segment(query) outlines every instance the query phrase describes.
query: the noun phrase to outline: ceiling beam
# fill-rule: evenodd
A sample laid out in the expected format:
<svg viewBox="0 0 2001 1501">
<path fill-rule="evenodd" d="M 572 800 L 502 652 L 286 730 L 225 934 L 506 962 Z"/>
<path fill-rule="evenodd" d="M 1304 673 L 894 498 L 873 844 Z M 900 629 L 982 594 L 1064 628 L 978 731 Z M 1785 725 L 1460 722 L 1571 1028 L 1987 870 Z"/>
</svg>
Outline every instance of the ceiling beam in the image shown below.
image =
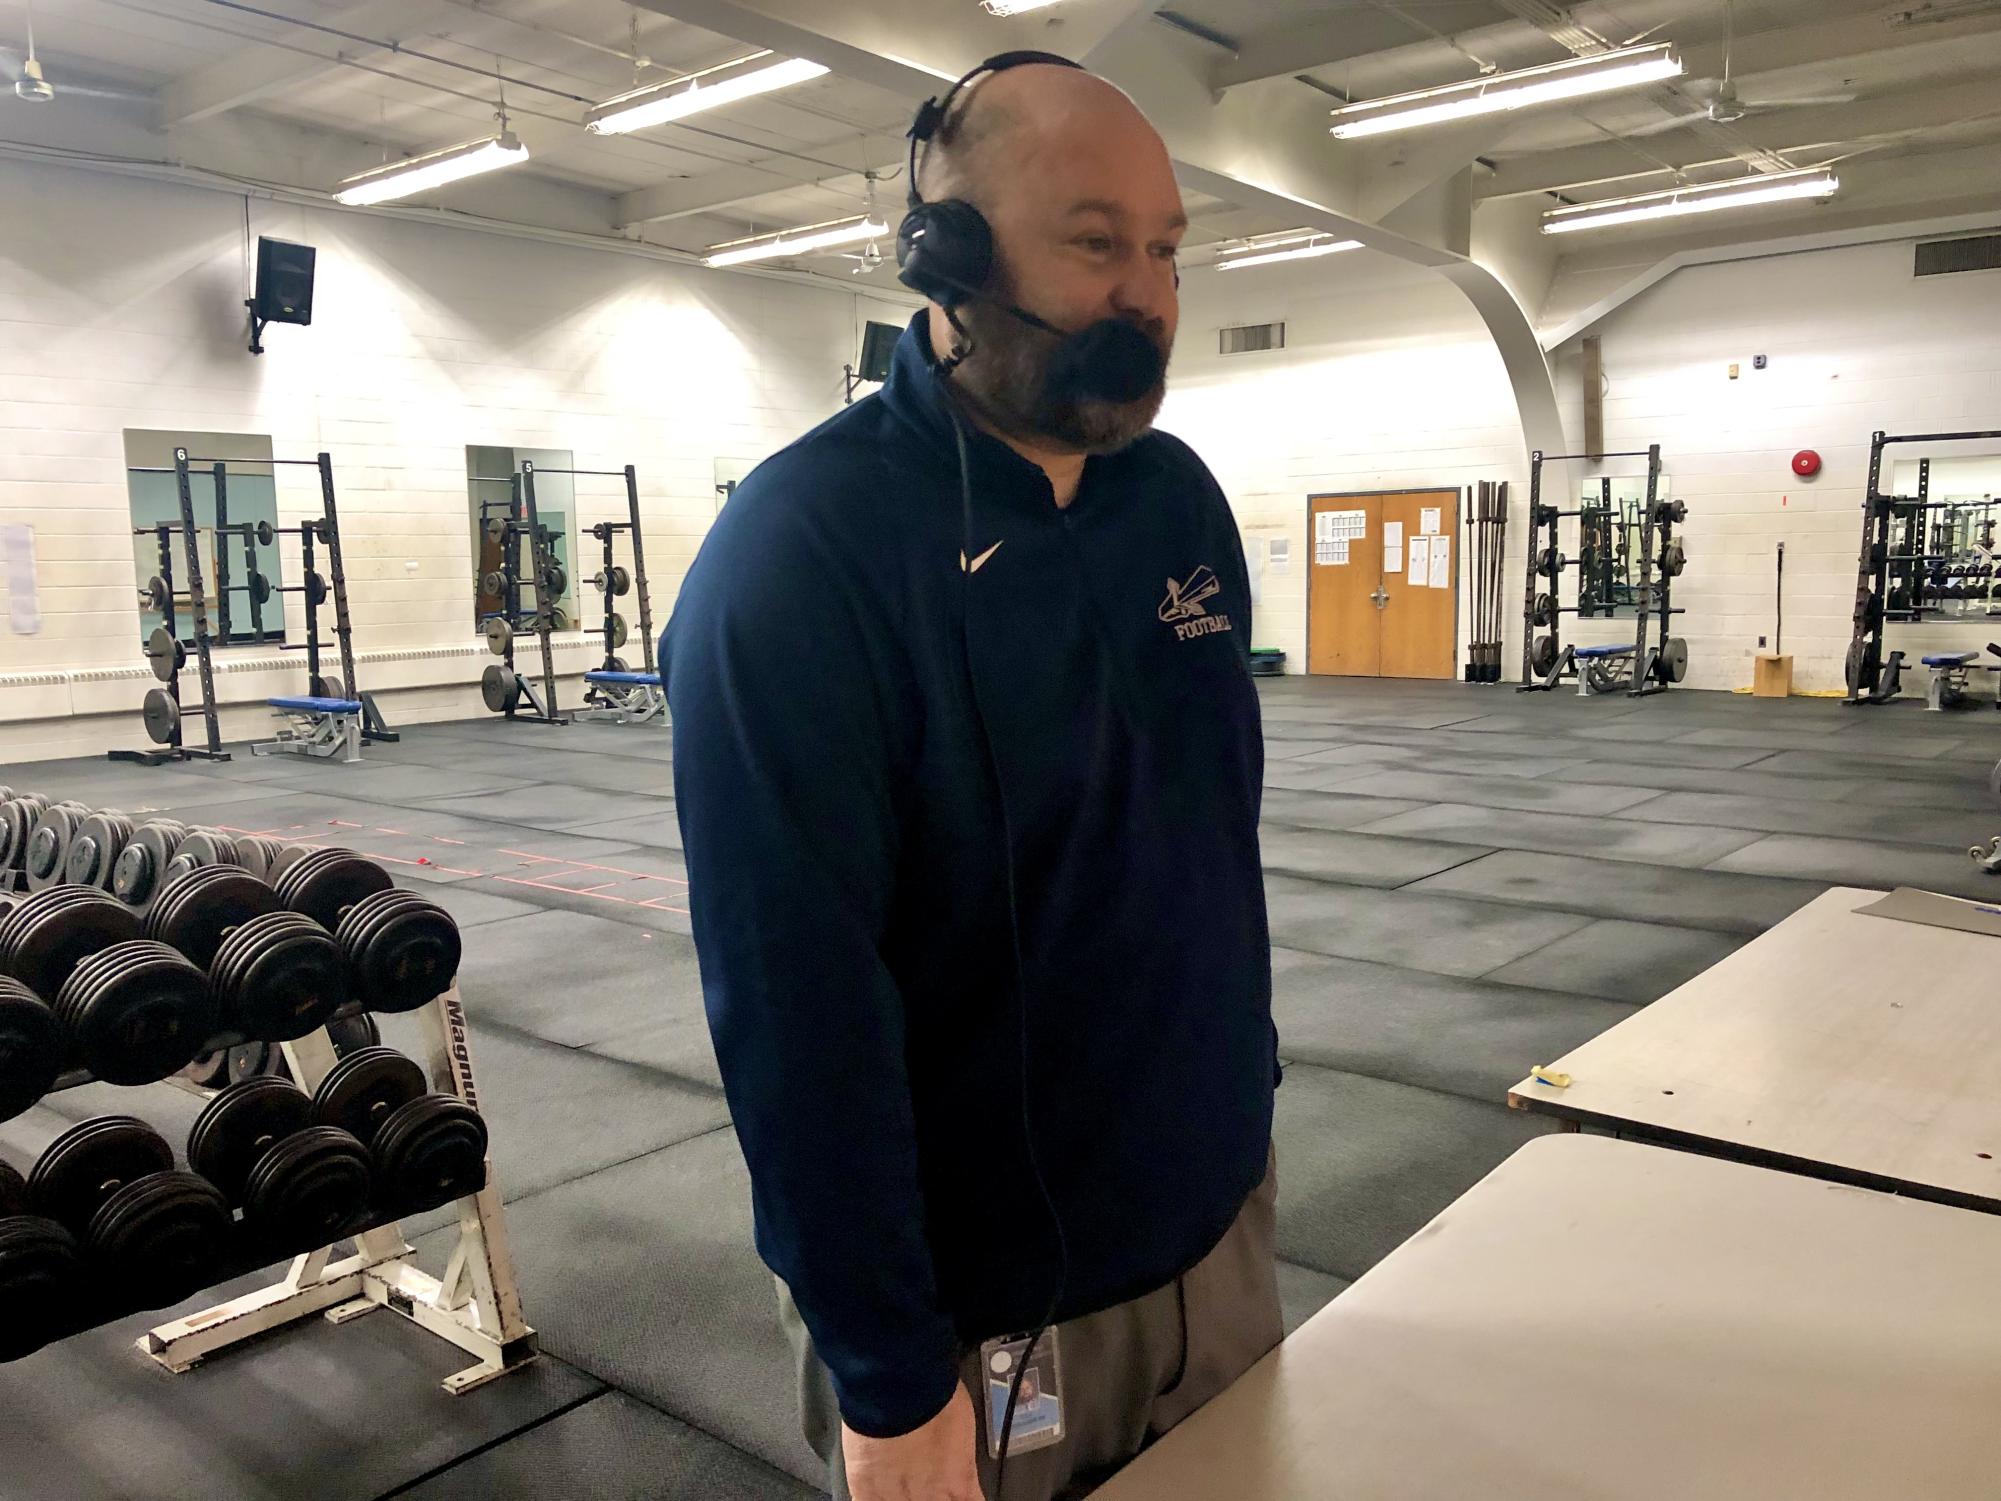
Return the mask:
<svg viewBox="0 0 2001 1501">
<path fill-rule="evenodd" d="M 156 127 L 167 131 L 301 86 L 340 69 L 344 62 L 392 56 L 394 51 L 329 37 L 302 27 L 291 33 L 296 45 L 279 46 L 255 42 L 168 82 L 156 93 Z M 368 0 L 335 13 L 323 23 L 391 44 L 419 36 L 455 8 L 444 0 Z M 342 49 L 324 56 L 309 55 L 296 47 Z"/>
<path fill-rule="evenodd" d="M 1843 105 L 1775 109 L 1755 112 L 1734 124 L 1732 133 L 1765 152 L 1790 153 L 1854 143 L 2001 114 L 2001 103 L 1990 80 L 1978 80 L 1940 88 L 1918 89 Z M 1683 128 L 1650 135 L 1642 146 L 1603 142 L 1501 160 L 1475 190 L 1482 200 L 1666 175 L 1667 168 L 1685 169 L 1729 159 L 1698 128 L 1694 119 Z"/>
<path fill-rule="evenodd" d="M 625 193 L 617 201 L 615 216 L 620 228 L 693 216 L 771 193 L 827 181 L 830 176 L 859 174 L 897 160 L 904 141 L 900 136 L 866 132 L 838 142 L 810 148 L 815 155 L 854 155 L 857 164 L 847 173 L 800 176 L 800 163 L 793 157 L 775 155 L 689 177 L 675 179 Z"/>
<path fill-rule="evenodd" d="M 1266 80 L 1290 77 L 1302 72 L 1431 40 L 1431 33 L 1387 11 L 1369 8 L 1343 10 L 1274 26 L 1240 40 L 1235 57 L 1225 60 L 1212 69 L 1210 83 L 1220 90 Z M 1425 21 L 1435 31 L 1453 35 L 1491 26 L 1503 18 L 1491 0 L 1455 0 L 1425 8 Z"/>
</svg>

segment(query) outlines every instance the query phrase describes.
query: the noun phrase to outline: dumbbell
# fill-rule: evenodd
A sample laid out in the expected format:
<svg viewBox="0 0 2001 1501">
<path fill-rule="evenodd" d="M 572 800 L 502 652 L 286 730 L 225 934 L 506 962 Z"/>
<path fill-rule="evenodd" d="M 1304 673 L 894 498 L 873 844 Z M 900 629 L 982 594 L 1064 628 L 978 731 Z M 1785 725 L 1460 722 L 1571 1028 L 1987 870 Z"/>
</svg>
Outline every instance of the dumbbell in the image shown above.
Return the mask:
<svg viewBox="0 0 2001 1501">
<path fill-rule="evenodd" d="M 36 890 L 64 881 L 69 846 L 83 820 L 90 816 L 91 810 L 80 802 L 66 800 L 45 808 L 37 817 L 29 833 L 22 864 L 30 888 Z"/>
<path fill-rule="evenodd" d="M 145 937 L 173 948 L 207 973 L 220 1025 L 264 1041 L 293 1041 L 323 1026 L 350 997 L 342 951 L 330 933 L 311 917 L 285 910 L 277 892 L 240 866 L 214 865 L 191 869 L 166 885 L 145 917 Z"/>
<path fill-rule="evenodd" d="M 273 861 L 275 894 L 285 908 L 311 918 L 332 932 L 347 965 L 350 989 L 371 1011 L 400 1012 L 416 1009 L 442 993 L 454 981 L 463 949 L 455 922 L 445 910 L 414 892 L 397 889 L 381 866 L 349 850 L 328 847 L 292 855 L 289 848 Z"/>
<path fill-rule="evenodd" d="M 264 1075 L 230 1085 L 205 1104 L 188 1137 L 188 1162 L 193 1171 L 215 1186 L 229 1203 L 243 1207 L 245 1227 L 265 1255 L 299 1252 L 331 1243 L 353 1229 L 371 1202 L 374 1175 L 368 1150 L 348 1130 L 312 1123 L 313 1101 L 291 1081 Z"/>
<path fill-rule="evenodd" d="M 152 899 L 166 867 L 189 832 L 189 827 L 181 821 L 155 817 L 137 825 L 113 865 L 109 891 L 120 901 L 135 907 L 143 907 Z"/>
<path fill-rule="evenodd" d="M 380 1204 L 392 1213 L 405 1214 L 431 1209 L 478 1191 L 486 1182 L 487 1127 L 475 1109 L 454 1095 L 428 1092 L 424 1071 L 416 1062 L 386 1047 L 370 1047 L 348 1055 L 328 1072 L 313 1096 L 312 1117 L 316 1124 L 340 1127 L 368 1146 L 373 1160 Z"/>
<path fill-rule="evenodd" d="M 235 1234 L 229 1207 L 220 1191 L 198 1174 L 173 1168 L 173 1150 L 157 1132 L 137 1118 L 116 1115 L 94 1118 L 66 1130 L 43 1152 L 25 1182 L 31 1210 L 65 1227 L 114 1275 L 123 1309 L 151 1309 L 174 1303 L 227 1274 Z"/>
<path fill-rule="evenodd" d="M 121 812 L 107 809 L 93 813 L 83 819 L 70 843 L 65 863 L 64 878 L 67 882 L 109 890 L 116 862 L 135 832 L 135 822 Z"/>
<path fill-rule="evenodd" d="M 23 867 L 29 835 L 41 813 L 49 806 L 49 800 L 39 794 L 14 792 L 8 788 L 8 796 L 0 801 L 0 878 Z"/>
<path fill-rule="evenodd" d="M 82 1290 L 83 1260 L 80 1246 L 69 1231 L 53 1220 L 30 1214 L 25 1180 L 11 1166 L 0 1162 L 0 1362 L 16 1360 L 35 1351 L 64 1333 Z"/>
<path fill-rule="evenodd" d="M 53 1009 L 29 987 L 11 978 L 0 976 L 0 1120 L 13 1119 L 47 1094 L 61 1072 L 66 1052 L 65 1037 Z"/>
<path fill-rule="evenodd" d="M 39 997 L 49 1000 L 70 1052 L 100 1079 L 119 1084 L 139 1084 L 164 1078 L 186 1066 L 215 1029 L 216 1013 L 207 978 L 199 968 L 166 944 L 142 938 L 138 917 L 112 897 L 88 887 L 60 886 L 40 891 L 12 905 L 0 919 L 0 968 Z"/>
<path fill-rule="evenodd" d="M 292 1078 L 283 1048 L 278 1043 L 254 1040 L 199 1059 L 184 1072 L 203 1087 L 216 1087 L 264 1075 Z M 327 1034 L 338 1059 L 366 1047 L 379 1045 L 382 1040 L 379 1026 L 366 1012 L 337 1017 L 327 1024 Z"/>
</svg>

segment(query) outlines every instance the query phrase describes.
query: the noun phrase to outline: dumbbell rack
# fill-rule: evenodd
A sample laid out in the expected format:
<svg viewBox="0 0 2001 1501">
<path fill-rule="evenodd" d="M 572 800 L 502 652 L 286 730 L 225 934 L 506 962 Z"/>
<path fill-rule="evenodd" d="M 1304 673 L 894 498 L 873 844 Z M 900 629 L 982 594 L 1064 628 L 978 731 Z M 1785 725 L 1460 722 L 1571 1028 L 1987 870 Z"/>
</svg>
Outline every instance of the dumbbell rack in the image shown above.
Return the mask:
<svg viewBox="0 0 2001 1501">
<path fill-rule="evenodd" d="M 1561 622 L 1565 614 L 1585 614 L 1599 606 L 1563 605 L 1561 579 L 1565 568 L 1586 566 L 1586 558 L 1565 559 L 1560 543 L 1559 524 L 1565 518 L 1585 519 L 1587 508 L 1563 509 L 1541 503 L 1544 463 L 1645 458 L 1648 463 L 1644 516 L 1654 516 L 1662 467 L 1660 444 L 1644 450 L 1594 454 L 1546 454 L 1539 449 L 1532 453 L 1531 465 L 1522 665 L 1518 691 L 1552 691 L 1561 683 L 1579 677 L 1574 647 L 1563 644 Z M 1538 588 L 1538 579 L 1548 579 L 1548 590 Z M 1645 633 L 1645 613 L 1641 611 L 1641 632 Z M 1599 508 L 1592 507 L 1589 515 L 1599 517 Z"/>
<path fill-rule="evenodd" d="M 166 522 L 158 525 L 160 575 L 164 588 L 153 602 L 161 612 L 171 654 L 164 688 L 172 707 L 165 738 L 156 749 L 108 751 L 108 760 L 153 766 L 194 759 L 229 761 L 232 756 L 221 749 L 210 639 L 187 449 L 176 447 L 171 471 L 175 476 L 188 586 L 187 594 L 202 693 L 202 705 L 207 744 L 205 749 L 188 747 L 184 742 L 180 674 L 182 662 L 176 618 L 171 538 L 176 528 Z M 170 472 L 149 468 L 133 472 Z M 214 461 L 219 472 L 222 461 Z"/>
<path fill-rule="evenodd" d="M 1918 494 L 1914 497 L 1882 494 L 1884 450 L 1895 444 L 1939 444 L 1964 441 L 1991 441 L 2001 437 L 2001 430 L 1892 435 L 1879 430 L 1872 435 L 1850 645 L 1844 665 L 1848 704 L 1887 702 L 1897 690 L 1898 676 L 1885 661 L 1885 629 L 1893 613 L 1900 621 L 1922 620 L 1925 609 L 1919 584 L 1908 584 L 1905 608 L 1893 612 L 1889 607 L 1890 579 L 1894 564 L 1901 564 L 1919 579 L 1926 564 L 1942 560 L 1928 550 L 1928 519 L 1933 511 L 1946 509 L 1952 503 L 1930 499 L 1930 461 L 1920 461 Z M 1902 537 L 1893 541 L 1893 531 L 1900 522 Z"/>
<path fill-rule="evenodd" d="M 137 1342 L 138 1349 L 170 1371 L 184 1372 L 213 1354 L 276 1328 L 321 1313 L 337 1325 L 385 1307 L 476 1357 L 476 1363 L 444 1379 L 443 1389 L 455 1396 L 531 1361 L 537 1352 L 535 1333 L 524 1321 L 500 1195 L 489 1160 L 484 1188 L 456 1202 L 458 1237 L 440 1278 L 419 1269 L 398 1222 L 386 1222 L 352 1236 L 352 1254 L 335 1260 L 333 1245 L 294 1257 L 285 1276 L 266 1287 L 147 1331 Z M 456 985 L 421 1009 L 432 1085 L 478 1109 L 463 1003 Z M 337 1060 L 325 1028 L 282 1046 L 294 1079 L 310 1095 Z"/>
</svg>

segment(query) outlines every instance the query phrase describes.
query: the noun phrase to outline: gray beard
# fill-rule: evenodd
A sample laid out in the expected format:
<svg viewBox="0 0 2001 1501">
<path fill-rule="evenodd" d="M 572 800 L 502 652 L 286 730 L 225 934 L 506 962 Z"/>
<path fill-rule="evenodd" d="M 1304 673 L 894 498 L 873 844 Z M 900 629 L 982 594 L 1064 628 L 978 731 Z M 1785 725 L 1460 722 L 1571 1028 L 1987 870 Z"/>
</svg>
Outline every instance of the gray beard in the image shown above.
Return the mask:
<svg viewBox="0 0 2001 1501">
<path fill-rule="evenodd" d="M 974 351 L 954 372 L 953 382 L 986 421 L 1007 436 L 1085 455 L 1110 453 L 1123 449 L 1150 430 L 1164 400 L 1165 380 L 1133 402 L 1055 401 L 1047 396 L 1049 371 L 1057 348 L 1057 337 L 1029 327 L 999 308 L 982 302 L 963 305 L 957 312 L 972 340 Z"/>
</svg>

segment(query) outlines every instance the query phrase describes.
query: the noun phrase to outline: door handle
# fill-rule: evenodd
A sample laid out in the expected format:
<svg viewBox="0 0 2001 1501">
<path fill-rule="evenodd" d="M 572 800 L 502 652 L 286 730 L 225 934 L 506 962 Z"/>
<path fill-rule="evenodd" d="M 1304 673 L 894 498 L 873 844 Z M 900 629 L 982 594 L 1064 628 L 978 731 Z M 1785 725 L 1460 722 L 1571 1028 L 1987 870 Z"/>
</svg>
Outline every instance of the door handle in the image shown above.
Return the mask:
<svg viewBox="0 0 2001 1501">
<path fill-rule="evenodd" d="M 1386 588 L 1383 584 L 1379 583 L 1378 587 L 1371 597 L 1379 611 L 1385 609 L 1389 598 Z"/>
</svg>

